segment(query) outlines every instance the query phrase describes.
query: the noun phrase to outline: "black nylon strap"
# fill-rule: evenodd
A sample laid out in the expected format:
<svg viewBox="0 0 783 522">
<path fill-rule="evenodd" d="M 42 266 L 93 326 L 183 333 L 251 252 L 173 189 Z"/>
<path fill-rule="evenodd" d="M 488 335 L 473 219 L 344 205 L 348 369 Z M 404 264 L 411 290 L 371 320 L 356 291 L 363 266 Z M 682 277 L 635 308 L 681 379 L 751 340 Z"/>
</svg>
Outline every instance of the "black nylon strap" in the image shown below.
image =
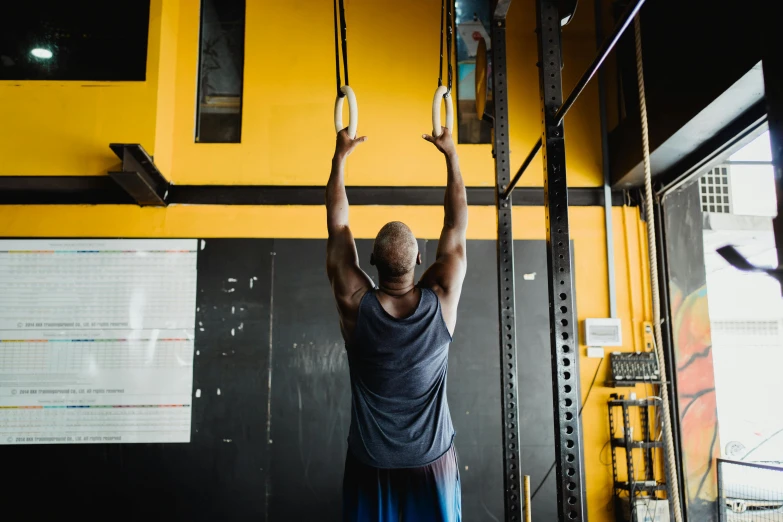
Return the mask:
<svg viewBox="0 0 783 522">
<path fill-rule="evenodd" d="M 449 3 L 446 20 L 447 26 L 447 32 L 446 36 L 447 44 L 447 51 L 448 81 L 447 88 L 449 93 L 451 93 L 453 72 L 452 67 L 452 49 L 453 27 L 453 0 L 447 0 Z"/>
<path fill-rule="evenodd" d="M 341 90 L 342 84 L 340 74 L 340 64 L 339 39 L 342 43 L 342 54 L 345 85 L 349 85 L 348 72 L 347 47 L 347 28 L 345 18 L 344 0 L 335 0 L 334 9 L 335 50 L 336 62 L 337 94 L 340 98 L 344 96 Z M 340 34 L 338 37 L 338 3 L 339 5 L 339 28 Z"/>
<path fill-rule="evenodd" d="M 336 72 L 337 94 L 338 96 L 342 97 L 341 87 L 340 66 L 339 44 L 338 29 L 338 10 L 336 0 L 333 1 L 334 13 L 334 24 L 335 46 Z"/>
<path fill-rule="evenodd" d="M 452 89 L 453 74 L 452 63 L 452 49 L 453 27 L 453 0 L 442 0 L 441 11 L 440 36 L 440 53 L 438 83 L 439 87 L 443 85 L 442 77 L 443 75 L 443 54 L 444 24 L 446 28 L 447 66 L 448 71 L 447 82 L 447 92 L 450 93 Z M 448 10 L 446 6 L 448 2 Z"/>
<path fill-rule="evenodd" d="M 339 0 L 341 26 L 342 48 L 343 58 L 343 62 L 345 85 L 349 85 L 348 70 L 347 36 L 346 35 L 347 31 L 347 27 L 345 17 L 344 0 Z"/>
<path fill-rule="evenodd" d="M 446 0 L 442 0 L 441 10 L 440 31 L 440 58 L 439 63 L 438 86 L 442 86 L 443 55 L 443 43 L 444 37 L 443 28 L 444 24 L 445 8 Z"/>
</svg>

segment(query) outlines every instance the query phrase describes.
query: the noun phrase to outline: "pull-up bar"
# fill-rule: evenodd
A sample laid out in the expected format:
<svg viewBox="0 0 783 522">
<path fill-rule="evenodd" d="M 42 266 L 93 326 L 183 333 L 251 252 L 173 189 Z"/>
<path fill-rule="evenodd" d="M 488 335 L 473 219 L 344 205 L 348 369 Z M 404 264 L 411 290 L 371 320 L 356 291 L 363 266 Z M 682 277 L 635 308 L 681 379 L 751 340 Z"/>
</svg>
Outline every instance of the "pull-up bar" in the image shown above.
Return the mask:
<svg viewBox="0 0 783 522">
<path fill-rule="evenodd" d="M 560 126 L 565 116 L 589 82 L 595 75 L 617 43 L 646 0 L 637 0 L 629 4 L 612 33 L 604 42 L 595 59 L 585 72 L 566 100 L 554 116 Z M 519 170 L 501 196 L 501 200 L 509 197 L 523 174 L 543 145 L 541 136 L 537 142 L 522 164 Z"/>
</svg>

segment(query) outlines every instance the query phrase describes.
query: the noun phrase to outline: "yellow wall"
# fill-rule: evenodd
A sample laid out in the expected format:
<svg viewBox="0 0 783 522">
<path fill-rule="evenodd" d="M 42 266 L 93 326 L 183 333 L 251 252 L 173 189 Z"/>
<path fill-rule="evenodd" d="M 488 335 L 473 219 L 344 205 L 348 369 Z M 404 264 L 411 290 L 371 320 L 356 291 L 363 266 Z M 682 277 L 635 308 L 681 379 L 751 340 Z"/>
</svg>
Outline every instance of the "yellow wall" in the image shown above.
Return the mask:
<svg viewBox="0 0 783 522">
<path fill-rule="evenodd" d="M 333 144 L 334 66 L 332 7 L 329 2 L 249 2 L 247 10 L 247 26 L 264 28 L 246 33 L 242 144 L 200 144 L 193 141 L 193 111 L 196 103 L 195 80 L 197 72 L 198 11 L 191 3 L 181 9 L 179 52 L 172 178 L 179 183 L 214 184 L 324 184 Z M 370 137 L 361 154 L 356 154 L 347 170 L 348 185 L 440 185 L 444 182 L 440 159 L 419 136 L 431 129 L 430 110 L 438 58 L 437 29 L 440 15 L 438 1 L 403 0 L 390 9 L 387 2 L 376 0 L 346 1 L 351 85 L 357 93 L 360 108 L 359 133 Z M 512 166 L 518 166 L 539 135 L 541 125 L 534 115 L 539 107 L 534 11 L 524 1 L 513 4 L 508 23 L 508 49 Z M 571 185 L 599 185 L 600 153 L 594 90 L 589 90 L 567 121 Z M 589 18 L 583 18 L 569 27 L 565 37 L 569 50 L 564 82 L 567 89 L 576 81 L 592 57 L 593 35 Z M 490 145 L 465 145 L 458 147 L 467 184 L 489 186 L 495 184 Z M 523 185 L 543 185 L 539 160 L 523 179 Z M 269 25 L 271 11 L 280 22 Z"/>
<path fill-rule="evenodd" d="M 0 82 L 0 175 L 102 175 L 117 162 L 107 147 L 109 142 L 139 142 L 152 153 L 163 174 L 180 184 L 322 184 L 326 181 L 334 137 L 332 121 L 334 71 L 332 13 L 330 3 L 248 0 L 242 144 L 195 144 L 194 131 L 199 4 L 198 0 L 152 0 L 147 82 Z M 441 158 L 419 135 L 430 127 L 430 105 L 436 82 L 438 1 L 399 0 L 392 9 L 380 0 L 346 0 L 351 78 L 361 106 L 360 132 L 371 137 L 350 159 L 347 180 L 354 185 L 442 185 L 445 176 Z M 261 207 L 179 206 L 159 209 L 119 206 L 0 206 L 0 236 L 185 237 L 241 237 L 324 238 L 324 209 L 312 206 Z M 517 168 L 540 133 L 534 3 L 513 2 L 508 21 L 508 50 L 512 167 Z M 636 209 L 614 208 L 614 236 L 618 307 L 627 341 L 625 349 L 641 348 L 641 324 L 650 318 L 644 235 Z M 575 242 L 575 273 L 579 319 L 608 316 L 608 302 L 603 209 L 595 207 L 571 208 L 572 235 Z M 600 456 L 608 436 L 606 400 L 613 390 L 603 387 L 609 363 L 605 360 L 583 414 L 589 520 L 610 521 L 611 473 L 607 452 Z M 595 87 L 591 85 L 566 119 L 567 156 L 570 186 L 599 186 L 601 181 L 600 141 Z M 420 238 L 437 238 L 442 220 L 441 207 L 385 207 L 353 207 L 352 222 L 356 237 L 371 238 L 386 221 L 403 218 Z M 595 53 L 590 2 L 583 2 L 576 20 L 565 29 L 564 88 L 568 93 Z M 490 145 L 460 145 L 459 152 L 468 185 L 491 186 L 494 180 Z M 544 213 L 541 207 L 516 207 L 513 214 L 516 239 L 544 239 Z M 470 239 L 495 239 L 494 207 L 471 207 Z M 583 358 L 581 364 L 582 392 L 585 396 L 599 361 Z M 520 184 L 542 185 L 540 158 L 534 162 Z"/>
<path fill-rule="evenodd" d="M 159 50 L 161 46 L 161 23 L 164 0 L 151 0 L 146 82 L 14 81 L 0 81 L 0 175 L 101 175 L 120 162 L 107 146 L 111 142 L 140 143 L 150 151 L 155 146 L 155 121 L 159 64 Z"/>
<path fill-rule="evenodd" d="M 242 144 L 198 144 L 194 142 L 199 22 L 198 0 L 152 0 L 147 82 L 56 82 L 0 81 L 0 121 L 15 123 L 0 127 L 0 175 L 101 175 L 118 162 L 107 148 L 109 142 L 139 142 L 154 156 L 163 173 L 178 184 L 324 184 L 333 142 L 334 67 L 332 9 L 330 2 L 288 2 L 253 0 L 247 2 Z M 347 0 L 351 81 L 360 103 L 360 132 L 371 138 L 348 167 L 347 182 L 354 185 L 442 185 L 444 180 L 440 158 L 419 136 L 430 129 L 430 109 L 438 60 L 439 3 L 434 1 L 399 0 L 391 10 L 382 0 Z M 529 2 L 514 2 L 508 18 L 508 47 L 511 165 L 516 170 L 540 133 L 534 8 Z M 595 87 L 589 87 L 565 121 L 570 185 L 598 187 L 601 181 L 599 135 Z M 593 57 L 594 41 L 591 16 L 580 16 L 565 29 L 564 90 L 569 91 Z M 467 184 L 491 187 L 494 179 L 490 145 L 461 145 L 459 151 Z M 522 185 L 543 185 L 540 159 L 535 161 L 522 180 Z M 591 7 L 586 4 L 579 7 L 589 14 Z"/>
</svg>

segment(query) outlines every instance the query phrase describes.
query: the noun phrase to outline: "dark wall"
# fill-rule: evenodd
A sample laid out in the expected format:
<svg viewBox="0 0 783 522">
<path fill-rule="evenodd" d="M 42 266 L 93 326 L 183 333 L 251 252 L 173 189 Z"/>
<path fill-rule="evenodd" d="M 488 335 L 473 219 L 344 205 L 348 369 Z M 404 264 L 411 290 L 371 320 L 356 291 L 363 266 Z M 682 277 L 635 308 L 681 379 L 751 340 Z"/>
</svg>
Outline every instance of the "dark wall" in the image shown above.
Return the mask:
<svg viewBox="0 0 783 522">
<path fill-rule="evenodd" d="M 199 254 L 194 390 L 201 390 L 201 398 L 194 398 L 191 444 L 167 444 L 8 446 L 0 449 L 4 472 L 0 499 L 28 498 L 31 488 L 45 493 L 46 502 L 6 503 L 6 513 L 28 519 L 51 519 L 75 513 L 83 520 L 114 519 L 241 520 L 340 520 L 341 485 L 350 413 L 350 392 L 347 364 L 335 308 L 324 269 L 325 240 L 208 239 Z M 496 262 L 494 241 L 469 241 L 469 263 L 449 365 L 449 402 L 457 434 L 456 441 L 462 478 L 463 518 L 468 521 L 503 520 Z M 519 352 L 520 416 L 522 469 L 537 487 L 554 461 L 545 256 L 544 241 L 518 241 L 516 245 Z M 555 482 L 549 478 L 534 500 L 534 518 L 549 521 L 555 516 Z M 419 242 L 425 266 L 434 261 L 437 242 Z M 367 269 L 371 241 L 357 241 L 360 257 Z"/>
<path fill-rule="evenodd" d="M 555 521 L 558 517 L 555 472 L 547 474 L 555 459 L 553 423 L 553 397 L 549 321 L 546 254 L 546 245 L 544 241 L 515 241 L 515 266 L 516 284 L 515 293 L 517 312 L 516 322 L 518 334 L 517 339 L 520 422 L 520 457 L 522 464 L 522 473 L 531 476 L 531 495 L 536 489 L 540 489 L 532 501 L 532 520 Z"/>
<path fill-rule="evenodd" d="M 653 176 L 670 169 L 684 170 L 712 150 L 701 152 L 692 158 L 687 157 L 702 147 L 716 148 L 723 143 L 710 143 L 713 137 L 720 142 L 729 139 L 720 137 L 720 131 L 736 122 L 738 128 L 732 137 L 748 126 L 740 116 L 749 111 L 764 95 L 763 79 L 760 72 L 746 76 L 761 59 L 761 44 L 758 17 L 771 16 L 754 3 L 740 0 L 724 0 L 717 2 L 710 0 L 658 0 L 645 3 L 641 11 L 643 61 Z M 621 120 L 609 137 L 611 179 L 613 187 L 623 189 L 640 186 L 643 182 L 641 128 L 637 80 L 634 25 L 630 26 L 618 44 L 616 53 L 618 69 L 618 110 Z M 614 0 L 616 20 L 630 0 Z M 730 95 L 721 97 L 731 89 Z"/>
</svg>

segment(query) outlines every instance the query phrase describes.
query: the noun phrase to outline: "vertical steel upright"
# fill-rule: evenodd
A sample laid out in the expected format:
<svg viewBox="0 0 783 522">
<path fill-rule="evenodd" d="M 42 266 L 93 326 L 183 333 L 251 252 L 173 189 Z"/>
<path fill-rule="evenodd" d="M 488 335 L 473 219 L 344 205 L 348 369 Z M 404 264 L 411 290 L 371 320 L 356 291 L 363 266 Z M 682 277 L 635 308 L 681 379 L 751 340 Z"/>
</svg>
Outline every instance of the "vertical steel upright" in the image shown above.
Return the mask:
<svg viewBox="0 0 783 522">
<path fill-rule="evenodd" d="M 506 15 L 510 2 L 501 0 L 495 3 L 491 32 L 491 44 L 494 114 L 493 143 L 496 177 L 498 293 L 499 324 L 500 372 L 502 415 L 504 498 L 505 518 L 507 522 L 521 522 L 521 499 L 520 480 L 517 371 L 515 312 L 515 295 L 511 197 L 501 196 L 510 180 L 508 125 L 508 90 L 506 68 Z"/>
<path fill-rule="evenodd" d="M 555 439 L 558 516 L 560 521 L 586 521 L 584 501 L 584 481 L 580 411 L 581 400 L 578 345 L 575 340 L 578 331 L 574 306 L 567 184 L 563 126 L 557 115 L 562 103 L 561 60 L 561 19 L 556 1 L 548 0 L 537 0 L 537 24 L 543 158 L 545 174 L 544 181 L 551 350 Z"/>
</svg>

